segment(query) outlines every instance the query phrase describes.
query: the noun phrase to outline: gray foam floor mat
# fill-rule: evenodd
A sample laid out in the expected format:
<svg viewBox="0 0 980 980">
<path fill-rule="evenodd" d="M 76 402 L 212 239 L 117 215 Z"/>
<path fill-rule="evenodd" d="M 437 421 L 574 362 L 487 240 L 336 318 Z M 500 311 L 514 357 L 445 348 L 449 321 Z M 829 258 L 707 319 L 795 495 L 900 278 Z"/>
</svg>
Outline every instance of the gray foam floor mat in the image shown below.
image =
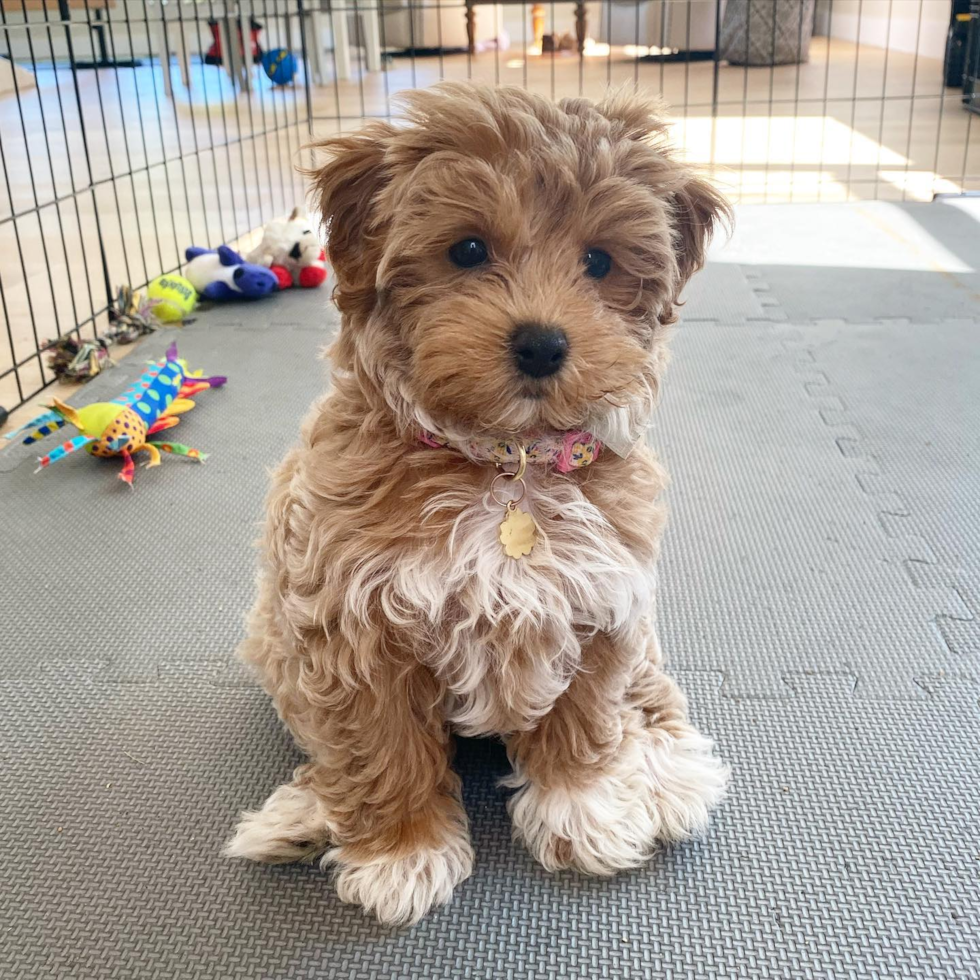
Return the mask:
<svg viewBox="0 0 980 980">
<path fill-rule="evenodd" d="M 716 262 L 708 265 L 690 281 L 682 297 L 681 317 L 684 324 L 705 321 L 732 323 L 767 319 L 767 311 L 762 302 L 769 303 L 769 298 L 753 290 L 754 281 L 747 278 L 744 270 L 739 265 Z"/>
<path fill-rule="evenodd" d="M 882 323 L 855 325 L 812 325 L 801 330 L 785 329 L 784 345 L 795 354 L 797 367 L 813 376 L 809 389 L 843 453 L 859 462 L 859 485 L 872 498 L 882 527 L 906 551 L 906 571 L 920 588 L 956 592 L 966 606 L 966 615 L 939 614 L 934 625 L 963 665 L 980 649 L 980 427 L 977 423 L 980 385 L 980 321 L 952 321 L 891 327 Z"/>
<path fill-rule="evenodd" d="M 220 308 L 175 335 L 190 364 L 231 377 L 225 390 L 204 393 L 179 430 L 182 439 L 212 453 L 205 467 L 166 457 L 158 470 L 137 472 L 134 493 L 115 480 L 115 467 L 81 456 L 35 477 L 27 448 L 0 452 L 0 533 L 5 610 L 0 639 L 0 840 L 2 854 L 0 978 L 129 978 L 620 978 L 980 978 L 980 648 L 977 641 L 977 418 L 976 324 L 949 323 L 963 290 L 944 277 L 948 302 L 922 323 L 792 324 L 736 234 L 737 262 L 709 266 L 675 335 L 673 360 L 651 438 L 672 471 L 671 514 L 662 569 L 662 637 L 670 667 L 690 696 L 693 715 L 733 767 L 732 789 L 705 838 L 670 849 L 639 870 L 607 881 L 546 874 L 511 840 L 499 778 L 507 762 L 494 742 L 462 740 L 457 754 L 478 864 L 453 901 L 410 930 L 388 930 L 338 900 L 321 871 L 301 866 L 266 868 L 218 857 L 240 807 L 257 805 L 300 759 L 268 703 L 231 656 L 252 594 L 254 539 L 269 467 L 283 454 L 324 375 L 315 355 L 335 323 L 324 293 L 289 293 L 263 304 Z M 142 367 L 134 356 L 80 391 L 77 403 L 114 396 Z M 171 334 L 150 338 L 137 357 L 159 356 Z"/>
<path fill-rule="evenodd" d="M 873 202 L 845 205 L 776 205 L 739 210 L 737 232 L 731 242 L 716 241 L 711 254 L 719 261 L 751 267 L 757 285 L 788 319 L 795 322 L 827 319 L 864 322 L 890 318 L 929 324 L 941 318 L 980 319 L 980 246 L 977 239 L 980 199 L 957 199 L 926 205 Z"/>
<path fill-rule="evenodd" d="M 734 696 L 775 697 L 786 695 L 783 676 L 805 664 L 811 670 L 847 670 L 864 698 L 916 697 L 915 675 L 941 672 L 959 664 L 932 625 L 937 614 L 968 620 L 972 614 L 958 593 L 941 585 L 913 589 L 905 563 L 916 555 L 907 540 L 890 537 L 880 523 L 881 503 L 858 480 L 870 469 L 862 458 L 842 454 L 837 439 L 852 432 L 833 428 L 806 386 L 813 366 L 783 344 L 779 327 L 684 324 L 675 339 L 674 356 L 651 438 L 675 480 L 669 496 L 672 512 L 665 542 L 661 604 L 663 622 L 677 625 L 681 642 L 670 651 L 673 664 L 725 670 L 726 692 Z"/>
<path fill-rule="evenodd" d="M 97 461 L 82 452 L 60 461 L 48 471 L 32 474 L 39 447 L 16 445 L 0 454 L 4 503 L 0 533 L 5 548 L 4 569 L 25 616 L 14 615 L 6 625 L 0 677 L 34 671 L 39 656 L 37 629 L 44 627 L 43 661 L 101 663 L 107 680 L 138 680 L 187 661 L 225 669 L 230 646 L 241 631 L 243 591 L 253 575 L 254 550 L 268 473 L 295 437 L 298 420 L 325 383 L 324 365 L 315 358 L 326 337 L 325 296 L 311 310 L 309 299 L 291 303 L 283 296 L 283 308 L 299 307 L 320 320 L 319 330 L 288 323 L 266 324 L 259 343 L 247 317 L 270 315 L 249 309 L 244 320 L 209 326 L 206 312 L 195 326 L 151 337 L 139 351 L 80 390 L 77 403 L 110 399 L 141 374 L 147 359 L 160 356 L 172 338 L 191 367 L 229 375 L 228 386 L 196 396 L 197 407 L 182 419 L 175 438 L 210 454 L 204 465 L 167 455 L 153 471 L 137 467 L 131 492 L 117 478 L 119 463 Z M 135 603 L 127 615 L 99 615 L 96 610 L 116 609 L 123 600 Z M 60 592 L 59 580 L 72 601 L 36 601 Z M 39 561 L 38 528 L 48 543 Z"/>
<path fill-rule="evenodd" d="M 644 868 L 608 881 L 547 874 L 511 841 L 503 800 L 494 783 L 504 764 L 489 742 L 464 743 L 457 756 L 478 862 L 452 902 L 410 930 L 387 930 L 336 899 L 322 872 L 307 866 L 262 867 L 219 859 L 216 852 L 242 802 L 257 802 L 274 781 L 286 777 L 298 758 L 262 695 L 170 680 L 147 685 L 106 685 L 67 667 L 5 684 L 0 730 L 4 745 L 4 934 L 0 966 L 3 977 L 275 978 L 619 978 L 975 977 L 977 973 L 975 789 L 980 773 L 976 756 L 961 749 L 976 733 L 975 705 L 960 686 L 937 688 L 932 699 L 895 711 L 884 703 L 856 706 L 840 677 L 801 678 L 791 700 L 761 704 L 725 698 L 714 673 L 680 672 L 698 723 L 718 738 L 736 774 L 733 789 L 707 838 L 663 853 Z"/>
</svg>

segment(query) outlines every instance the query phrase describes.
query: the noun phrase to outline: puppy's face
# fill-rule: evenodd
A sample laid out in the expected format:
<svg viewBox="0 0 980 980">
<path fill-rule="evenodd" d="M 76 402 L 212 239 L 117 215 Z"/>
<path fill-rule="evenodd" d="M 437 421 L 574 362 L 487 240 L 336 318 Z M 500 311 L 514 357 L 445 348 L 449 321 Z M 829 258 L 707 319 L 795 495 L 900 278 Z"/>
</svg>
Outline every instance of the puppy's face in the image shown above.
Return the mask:
<svg viewBox="0 0 980 980">
<path fill-rule="evenodd" d="M 449 84 L 412 95 L 406 128 L 379 124 L 357 136 L 326 141 L 333 160 L 315 173 L 338 281 L 337 300 L 347 318 L 338 351 L 341 361 L 377 383 L 416 420 L 443 431 L 470 434 L 524 434 L 545 429 L 589 428 L 602 436 L 638 421 L 650 410 L 663 360 L 662 336 L 683 282 L 701 263 L 713 220 L 726 209 L 717 193 L 669 156 L 662 144 L 663 127 L 646 103 L 631 96 L 596 107 L 580 99 L 556 105 L 518 89 L 490 90 Z"/>
</svg>

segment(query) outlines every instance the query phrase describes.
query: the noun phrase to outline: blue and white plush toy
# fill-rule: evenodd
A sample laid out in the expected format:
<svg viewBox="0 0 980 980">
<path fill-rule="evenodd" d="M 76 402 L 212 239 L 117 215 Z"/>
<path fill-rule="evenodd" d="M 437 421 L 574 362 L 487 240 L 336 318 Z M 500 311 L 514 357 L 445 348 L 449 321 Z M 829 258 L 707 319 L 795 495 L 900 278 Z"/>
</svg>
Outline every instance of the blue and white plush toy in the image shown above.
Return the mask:
<svg viewBox="0 0 980 980">
<path fill-rule="evenodd" d="M 278 279 L 270 269 L 248 263 L 237 253 L 227 246 L 220 246 L 216 251 L 192 246 L 187 248 L 185 254 L 188 264 L 183 271 L 184 276 L 191 282 L 202 298 L 214 301 L 261 298 L 278 289 Z"/>
</svg>

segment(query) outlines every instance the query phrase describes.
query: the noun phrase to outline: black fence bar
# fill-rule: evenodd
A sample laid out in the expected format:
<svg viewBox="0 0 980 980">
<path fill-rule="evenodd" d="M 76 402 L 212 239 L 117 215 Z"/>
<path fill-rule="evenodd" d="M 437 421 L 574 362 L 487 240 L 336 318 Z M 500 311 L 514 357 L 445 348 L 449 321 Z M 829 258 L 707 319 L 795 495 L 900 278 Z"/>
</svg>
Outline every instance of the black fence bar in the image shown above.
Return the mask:
<svg viewBox="0 0 980 980">
<path fill-rule="evenodd" d="M 0 97 L 0 316 L 0 407 L 15 408 L 52 382 L 44 352 L 48 342 L 67 335 L 91 340 L 105 330 L 116 289 L 125 283 L 139 290 L 160 274 L 180 272 L 188 245 L 244 244 L 263 223 L 303 203 L 304 187 L 296 167 L 310 164 L 309 137 L 356 129 L 364 120 L 396 117 L 399 93 L 446 79 L 518 85 L 549 96 L 601 98 L 610 87 L 629 86 L 664 97 L 681 153 L 710 171 L 735 201 L 928 200 L 936 193 L 980 191 L 980 138 L 972 117 L 980 108 L 980 0 L 905 0 L 883 4 L 854 0 L 572 0 L 172 0 L 0 1 L 0 55 L 11 71 Z M 282 47 L 294 56 L 295 76 L 270 79 L 258 54 Z"/>
<path fill-rule="evenodd" d="M 303 202 L 303 185 L 295 170 L 300 148 L 309 142 L 314 97 L 306 41 L 310 0 L 97 0 L 0 1 L 0 55 L 10 69 L 9 90 L 0 91 L 0 244 L 7 257 L 0 267 L 0 407 L 12 411 L 54 381 L 46 364 L 45 347 L 65 335 L 93 341 L 106 329 L 116 289 L 125 283 L 139 290 L 160 275 L 181 271 L 186 247 L 239 241 L 265 222 Z M 287 85 L 275 85 L 252 55 L 252 18 L 262 26 L 254 31 L 261 49 L 290 48 L 295 59 L 296 75 Z M 226 37 L 240 44 L 249 79 L 231 77 Z M 242 37 L 219 29 L 233 22 L 246 24 Z"/>
</svg>

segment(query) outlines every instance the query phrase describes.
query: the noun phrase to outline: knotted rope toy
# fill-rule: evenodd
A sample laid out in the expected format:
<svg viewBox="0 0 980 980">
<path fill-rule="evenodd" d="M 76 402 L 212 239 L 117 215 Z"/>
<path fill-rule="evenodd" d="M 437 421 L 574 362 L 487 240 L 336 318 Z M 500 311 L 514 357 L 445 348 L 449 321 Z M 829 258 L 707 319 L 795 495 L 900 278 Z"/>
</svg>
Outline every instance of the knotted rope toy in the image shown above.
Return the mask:
<svg viewBox="0 0 980 980">
<path fill-rule="evenodd" d="M 206 455 L 183 444 L 173 442 L 151 441 L 148 437 L 179 424 L 179 416 L 195 407 L 192 396 L 202 391 L 223 386 L 227 379 L 222 376 L 203 377 L 201 371 L 189 372 L 185 362 L 178 358 L 176 344 L 171 344 L 162 360 L 152 365 L 135 384 L 110 402 L 98 402 L 76 409 L 54 398 L 48 410 L 6 436 L 9 440 L 27 433 L 22 443 L 28 446 L 70 423 L 81 433 L 40 458 L 37 472 L 84 447 L 90 454 L 101 457 L 121 457 L 124 465 L 118 477 L 131 487 L 135 466 L 133 456 L 141 451 L 148 454 L 147 468 L 160 465 L 160 451 L 190 458 L 202 462 Z"/>
</svg>

